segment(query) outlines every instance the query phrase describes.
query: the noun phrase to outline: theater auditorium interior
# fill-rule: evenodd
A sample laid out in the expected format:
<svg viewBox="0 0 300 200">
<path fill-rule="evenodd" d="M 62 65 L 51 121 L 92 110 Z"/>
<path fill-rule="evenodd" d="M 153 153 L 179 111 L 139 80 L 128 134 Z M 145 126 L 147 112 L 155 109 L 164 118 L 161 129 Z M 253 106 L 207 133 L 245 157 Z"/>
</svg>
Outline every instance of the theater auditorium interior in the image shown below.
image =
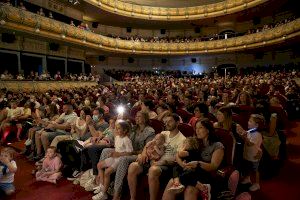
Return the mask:
<svg viewBox="0 0 300 200">
<path fill-rule="evenodd" d="M 271 200 L 300 200 L 300 23 L 298 1 L 294 0 L 0 0 L 0 200 L 107 200 Z"/>
</svg>

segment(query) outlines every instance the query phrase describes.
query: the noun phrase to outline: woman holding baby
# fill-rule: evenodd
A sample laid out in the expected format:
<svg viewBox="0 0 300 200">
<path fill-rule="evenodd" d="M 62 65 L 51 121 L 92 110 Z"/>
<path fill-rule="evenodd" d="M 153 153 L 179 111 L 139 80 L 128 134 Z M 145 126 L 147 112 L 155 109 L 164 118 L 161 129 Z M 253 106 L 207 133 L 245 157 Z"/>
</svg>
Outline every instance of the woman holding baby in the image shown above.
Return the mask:
<svg viewBox="0 0 300 200">
<path fill-rule="evenodd" d="M 195 185 L 189 185 L 191 184 L 184 185 L 184 193 L 184 199 L 190 199 L 188 200 L 198 199 L 199 195 L 201 196 L 203 200 L 211 200 L 211 194 L 210 190 L 214 188 L 213 179 L 211 176 L 211 172 L 216 171 L 220 166 L 224 156 L 224 147 L 222 143 L 218 142 L 217 138 L 214 131 L 213 125 L 208 119 L 204 119 L 196 122 L 196 136 L 202 144 L 203 146 L 200 151 L 199 159 L 191 162 L 176 162 L 184 169 L 194 169 L 196 173 L 192 175 L 194 180 L 195 178 L 197 181 Z M 178 193 L 177 190 L 169 189 L 174 187 L 174 179 L 171 179 L 165 189 L 163 196 L 163 200 L 175 200 Z"/>
</svg>

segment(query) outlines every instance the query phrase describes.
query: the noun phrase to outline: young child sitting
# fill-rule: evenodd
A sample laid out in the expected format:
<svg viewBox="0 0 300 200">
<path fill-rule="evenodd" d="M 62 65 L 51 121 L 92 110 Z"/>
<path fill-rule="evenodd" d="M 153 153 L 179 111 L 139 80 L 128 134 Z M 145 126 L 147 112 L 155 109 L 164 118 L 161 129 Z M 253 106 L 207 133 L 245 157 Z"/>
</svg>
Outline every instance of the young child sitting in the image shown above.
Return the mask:
<svg viewBox="0 0 300 200">
<path fill-rule="evenodd" d="M 93 192 L 97 194 L 91 199 L 96 200 L 103 200 L 108 198 L 107 193 L 106 193 L 108 189 L 110 182 L 110 178 L 111 174 L 115 172 L 117 168 L 119 163 L 120 157 L 128 155 L 130 155 L 133 150 L 132 142 L 131 141 L 128 136 L 130 132 L 130 125 L 128 122 L 124 121 L 119 121 L 116 125 L 115 147 L 115 151 L 111 153 L 111 157 L 99 162 L 97 166 L 98 168 L 98 176 L 96 181 L 100 183 L 98 187 L 94 188 L 96 190 Z"/>
<path fill-rule="evenodd" d="M 62 163 L 60 158 L 57 154 L 56 149 L 55 147 L 50 146 L 47 150 L 45 158 L 43 162 L 42 167 L 39 171 L 36 172 L 36 180 L 39 181 L 45 181 L 56 184 L 57 180 L 61 177 L 62 173 L 61 174 L 60 170 L 62 166 Z"/>
<path fill-rule="evenodd" d="M 3 192 L 7 195 L 9 195 L 15 192 L 15 188 L 13 183 L 14 181 L 14 176 L 17 170 L 17 166 L 15 161 L 14 160 L 14 155 L 15 151 L 11 148 L 4 148 L 1 150 L 0 159 L 0 190 L 5 191 Z"/>
<path fill-rule="evenodd" d="M 157 166 L 159 163 L 160 158 L 164 155 L 165 148 L 164 143 L 165 145 L 165 138 L 163 134 L 157 134 L 154 139 L 146 144 L 145 149 L 146 147 L 146 151 L 147 159 L 151 162 L 156 162 Z"/>
<path fill-rule="evenodd" d="M 184 168 L 180 165 L 177 163 L 183 163 L 183 166 L 184 165 L 190 162 L 197 161 L 199 160 L 200 156 L 201 145 L 197 139 L 197 138 L 193 137 L 189 137 L 187 138 L 186 138 L 183 144 L 183 149 L 177 153 L 176 157 L 177 165 L 173 167 L 173 182 L 174 180 L 172 187 L 169 188 L 169 190 L 173 190 L 179 193 L 182 192 L 187 185 L 196 185 L 196 180 L 189 180 L 190 176 L 190 174 L 194 172 L 196 170 L 186 169 Z"/>
<path fill-rule="evenodd" d="M 251 178 L 253 182 L 253 183 L 251 187 L 248 189 L 251 191 L 255 191 L 260 189 L 259 180 L 259 170 L 258 172 L 259 162 L 262 155 L 262 151 L 261 146 L 263 141 L 262 136 L 263 135 L 259 132 L 263 129 L 265 121 L 263 116 L 256 114 L 252 114 L 248 122 L 248 126 L 249 130 L 245 131 L 240 125 L 237 125 L 237 132 L 242 138 L 245 141 L 243 157 L 244 161 L 243 162 L 242 174 L 244 178 L 242 182 L 242 184 L 251 183 Z"/>
</svg>

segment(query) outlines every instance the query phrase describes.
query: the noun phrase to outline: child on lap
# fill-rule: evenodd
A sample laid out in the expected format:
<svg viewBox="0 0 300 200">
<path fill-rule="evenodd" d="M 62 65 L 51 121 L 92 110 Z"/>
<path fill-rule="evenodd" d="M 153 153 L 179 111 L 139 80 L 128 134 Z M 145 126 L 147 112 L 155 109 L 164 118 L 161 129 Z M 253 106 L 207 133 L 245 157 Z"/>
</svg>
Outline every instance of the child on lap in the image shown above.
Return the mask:
<svg viewBox="0 0 300 200">
<path fill-rule="evenodd" d="M 157 165 L 159 165 L 161 161 L 160 160 L 163 155 L 164 155 L 165 149 L 165 145 L 164 147 L 165 141 L 165 136 L 162 134 L 157 134 L 154 139 L 146 144 L 145 149 L 146 147 L 146 152 L 147 158 L 151 163 L 152 165 L 154 161 Z"/>
<path fill-rule="evenodd" d="M 176 156 L 176 161 L 179 160 L 183 160 L 183 163 L 187 163 L 195 161 L 198 161 L 200 157 L 200 147 L 199 142 L 197 138 L 191 137 L 189 137 L 185 139 L 183 146 L 183 150 L 179 151 Z M 192 184 L 193 180 L 189 180 L 190 178 L 190 174 L 195 172 L 195 170 L 187 169 L 184 168 L 178 164 L 173 168 L 173 186 L 168 190 L 173 190 L 179 192 L 181 192 L 187 185 L 196 185 L 196 180 L 194 184 Z"/>
</svg>

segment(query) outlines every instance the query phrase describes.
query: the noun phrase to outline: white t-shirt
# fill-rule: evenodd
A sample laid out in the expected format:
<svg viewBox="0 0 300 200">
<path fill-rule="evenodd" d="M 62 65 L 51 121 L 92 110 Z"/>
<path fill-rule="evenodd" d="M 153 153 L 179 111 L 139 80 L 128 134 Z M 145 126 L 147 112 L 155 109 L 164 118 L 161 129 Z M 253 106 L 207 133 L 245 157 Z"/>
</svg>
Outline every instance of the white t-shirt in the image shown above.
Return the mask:
<svg viewBox="0 0 300 200">
<path fill-rule="evenodd" d="M 6 170 L 6 174 L 2 176 L 2 168 L 1 170 L 0 183 L 13 183 L 14 181 L 14 177 L 15 173 L 10 172 L 8 168 Z M 17 168 L 16 162 L 13 160 L 12 159 L 11 163 L 13 166 L 13 167 Z"/>
<path fill-rule="evenodd" d="M 132 142 L 131 141 L 128 136 L 123 137 L 117 136 L 115 138 L 115 152 L 132 152 L 133 150 Z"/>
<path fill-rule="evenodd" d="M 61 123 L 59 124 L 70 123 L 68 124 L 73 124 L 75 123 L 78 116 L 77 115 L 74 111 L 73 113 L 66 115 L 65 113 L 61 114 L 57 120 L 59 122 Z M 64 132 L 66 131 L 64 130 L 62 130 L 58 129 L 55 131 Z"/>
<path fill-rule="evenodd" d="M 183 143 L 186 138 L 180 131 L 175 136 L 171 138 L 170 135 L 170 131 L 165 131 L 161 132 L 165 137 L 165 152 L 161 159 L 165 159 L 171 161 L 175 161 L 176 154 L 181 148 L 182 150 Z"/>
<path fill-rule="evenodd" d="M 244 151 L 243 155 L 244 159 L 252 162 L 256 162 L 260 160 L 258 159 L 253 158 L 256 156 L 259 151 L 263 151 L 261 149 L 262 140 L 262 135 L 258 132 L 253 132 L 251 133 L 247 133 L 247 138 L 249 139 L 251 143 L 254 143 L 254 145 L 248 146 L 246 143 L 244 146 Z"/>
</svg>

